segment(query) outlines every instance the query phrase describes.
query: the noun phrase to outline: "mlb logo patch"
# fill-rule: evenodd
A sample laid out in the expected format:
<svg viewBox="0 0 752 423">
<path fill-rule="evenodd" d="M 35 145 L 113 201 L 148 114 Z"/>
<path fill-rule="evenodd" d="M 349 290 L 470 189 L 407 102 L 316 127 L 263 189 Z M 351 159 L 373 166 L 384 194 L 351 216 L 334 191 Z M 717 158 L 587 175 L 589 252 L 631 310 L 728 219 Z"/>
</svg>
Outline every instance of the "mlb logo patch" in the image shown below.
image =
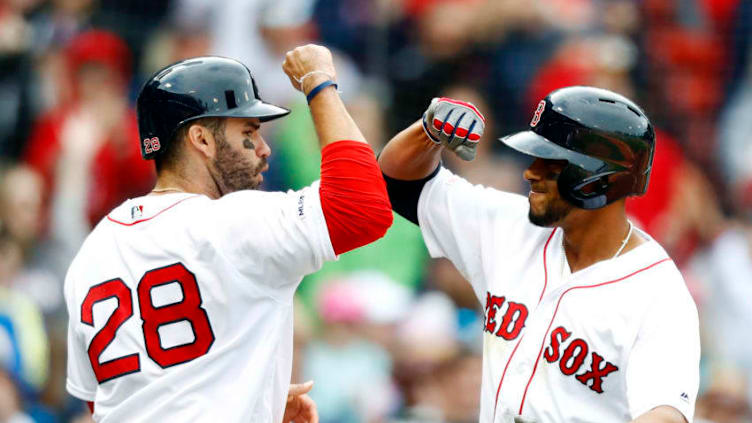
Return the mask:
<svg viewBox="0 0 752 423">
<path fill-rule="evenodd" d="M 136 205 L 131 208 L 131 218 L 134 219 L 141 218 L 143 215 L 143 206 L 141 205 Z"/>
</svg>

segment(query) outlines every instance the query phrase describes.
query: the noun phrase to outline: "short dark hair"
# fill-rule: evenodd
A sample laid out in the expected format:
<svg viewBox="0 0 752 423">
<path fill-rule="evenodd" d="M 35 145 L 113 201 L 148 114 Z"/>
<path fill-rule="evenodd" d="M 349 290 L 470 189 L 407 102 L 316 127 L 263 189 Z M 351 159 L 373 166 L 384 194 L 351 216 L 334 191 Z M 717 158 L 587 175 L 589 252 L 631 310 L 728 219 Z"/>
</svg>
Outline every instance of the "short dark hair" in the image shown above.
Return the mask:
<svg viewBox="0 0 752 423">
<path fill-rule="evenodd" d="M 226 119 L 221 117 L 204 117 L 184 123 L 175 132 L 167 147 L 162 150 L 160 154 L 156 155 L 154 159 L 157 173 L 166 168 L 174 166 L 179 160 L 182 151 L 184 147 L 184 140 L 187 138 L 189 129 L 193 125 L 200 125 L 206 127 L 211 131 L 215 138 L 224 132 Z"/>
</svg>

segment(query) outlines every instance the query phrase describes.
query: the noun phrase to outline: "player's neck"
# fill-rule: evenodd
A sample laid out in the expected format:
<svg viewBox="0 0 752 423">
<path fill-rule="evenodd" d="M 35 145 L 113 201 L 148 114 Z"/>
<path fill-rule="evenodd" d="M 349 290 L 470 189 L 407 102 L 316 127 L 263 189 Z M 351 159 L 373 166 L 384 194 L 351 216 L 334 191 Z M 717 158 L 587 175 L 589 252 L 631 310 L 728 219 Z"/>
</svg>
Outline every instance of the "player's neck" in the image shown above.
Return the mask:
<svg viewBox="0 0 752 423">
<path fill-rule="evenodd" d="M 213 179 L 208 174 L 204 175 L 202 172 L 192 172 L 178 171 L 171 169 L 164 169 L 159 172 L 154 189 L 149 195 L 160 195 L 179 192 L 193 193 L 205 195 L 211 198 L 215 199 L 220 197 Z M 192 177 L 187 177 L 186 173 L 192 173 Z"/>
<path fill-rule="evenodd" d="M 616 203 L 601 209 L 589 211 L 578 210 L 567 217 L 565 222 L 561 225 L 564 231 L 564 246 L 567 258 L 571 271 L 575 272 L 590 266 L 600 261 L 614 258 L 617 252 L 620 256 L 645 241 L 631 229 L 624 210 L 623 203 Z"/>
</svg>

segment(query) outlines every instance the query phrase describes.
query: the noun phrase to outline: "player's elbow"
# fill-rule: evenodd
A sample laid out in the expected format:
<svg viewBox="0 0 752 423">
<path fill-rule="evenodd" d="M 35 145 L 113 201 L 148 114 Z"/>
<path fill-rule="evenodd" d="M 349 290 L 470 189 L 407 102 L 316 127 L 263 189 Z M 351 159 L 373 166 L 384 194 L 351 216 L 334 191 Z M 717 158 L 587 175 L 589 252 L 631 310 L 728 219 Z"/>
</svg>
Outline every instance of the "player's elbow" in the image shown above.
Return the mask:
<svg viewBox="0 0 752 423">
<path fill-rule="evenodd" d="M 352 249 L 369 244 L 378 240 L 385 236 L 386 233 L 393 223 L 393 214 L 390 207 L 389 210 L 377 212 L 373 214 L 372 219 L 362 225 L 362 234 L 357 245 L 353 245 Z"/>
<path fill-rule="evenodd" d="M 386 233 L 393 223 L 393 214 L 390 202 L 385 190 L 379 201 L 375 203 L 369 213 L 370 216 L 363 223 L 366 228 L 364 232 L 367 234 L 368 238 L 367 244 L 373 242 L 383 237 Z"/>
<path fill-rule="evenodd" d="M 322 210 L 324 214 L 335 253 L 340 254 L 370 243 L 384 236 L 393 221 L 392 209 L 386 185 L 371 148 L 366 144 L 355 142 L 343 141 L 327 146 L 322 152 L 322 163 L 320 193 Z"/>
<path fill-rule="evenodd" d="M 687 420 L 683 414 L 677 409 L 671 406 L 665 405 L 661 405 L 641 415 L 630 423 L 687 423 Z"/>
<path fill-rule="evenodd" d="M 322 186 L 322 207 L 333 248 L 336 254 L 340 254 L 368 244 L 383 237 L 393 222 L 393 216 L 389 200 L 383 185 L 383 181 L 376 181 L 375 185 L 383 186 L 375 192 L 353 192 L 346 194 L 335 189 L 324 191 Z"/>
</svg>

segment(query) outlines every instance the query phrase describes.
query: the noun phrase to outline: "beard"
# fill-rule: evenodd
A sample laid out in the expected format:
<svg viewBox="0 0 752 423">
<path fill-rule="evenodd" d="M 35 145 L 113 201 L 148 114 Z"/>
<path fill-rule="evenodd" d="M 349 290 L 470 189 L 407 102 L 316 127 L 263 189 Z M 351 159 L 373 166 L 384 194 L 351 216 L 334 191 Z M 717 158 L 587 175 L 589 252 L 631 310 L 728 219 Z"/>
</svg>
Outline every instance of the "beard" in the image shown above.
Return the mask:
<svg viewBox="0 0 752 423">
<path fill-rule="evenodd" d="M 549 227 L 553 226 L 567 216 L 572 209 L 574 207 L 562 200 L 557 201 L 550 201 L 546 206 L 545 210 L 541 213 L 535 213 L 531 206 L 529 212 L 528 217 L 531 223 L 537 226 L 544 227 Z"/>
<path fill-rule="evenodd" d="M 213 161 L 214 179 L 220 190 L 222 195 L 241 190 L 256 189 L 260 183 L 258 176 L 267 163 L 265 158 L 262 158 L 254 165 L 250 159 L 232 148 L 221 133 L 217 133 L 215 137 L 217 149 L 216 156 Z"/>
</svg>

